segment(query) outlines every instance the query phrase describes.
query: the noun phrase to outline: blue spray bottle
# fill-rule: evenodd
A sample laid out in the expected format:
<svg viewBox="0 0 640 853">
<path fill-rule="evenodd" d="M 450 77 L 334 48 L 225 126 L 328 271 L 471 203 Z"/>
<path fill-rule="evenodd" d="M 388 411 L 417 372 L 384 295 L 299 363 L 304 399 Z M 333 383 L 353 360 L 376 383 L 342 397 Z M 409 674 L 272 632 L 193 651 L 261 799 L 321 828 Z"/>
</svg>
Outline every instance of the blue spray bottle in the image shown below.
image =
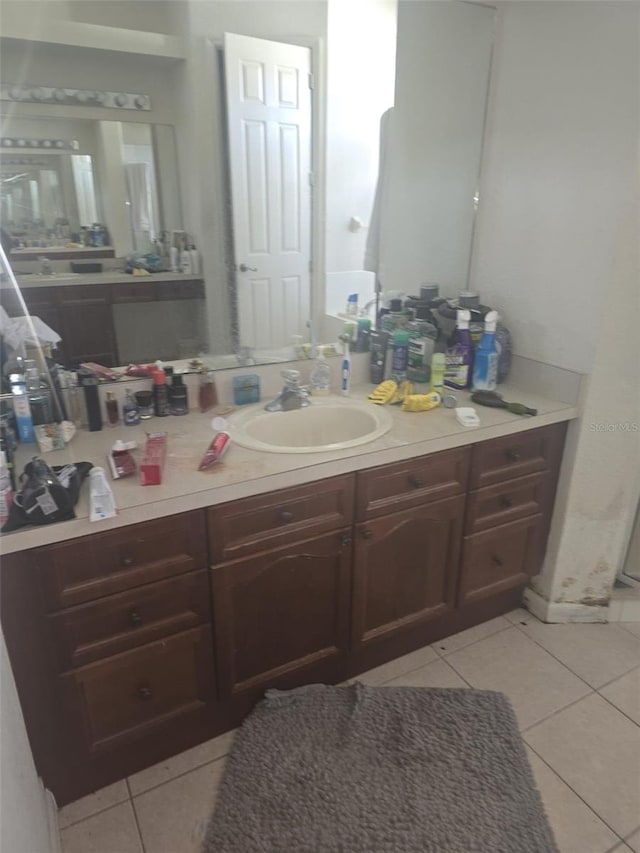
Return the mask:
<svg viewBox="0 0 640 853">
<path fill-rule="evenodd" d="M 496 340 L 496 330 L 498 315 L 496 311 L 489 311 L 485 317 L 484 324 L 484 333 L 475 354 L 472 385 L 474 391 L 481 390 L 494 391 L 497 385 L 497 378 L 499 353 Z"/>
<path fill-rule="evenodd" d="M 343 336 L 339 336 L 344 348 L 341 371 L 341 394 L 347 396 L 348 396 L 350 391 L 351 369 L 350 344 L 350 338 L 344 334 Z"/>
</svg>

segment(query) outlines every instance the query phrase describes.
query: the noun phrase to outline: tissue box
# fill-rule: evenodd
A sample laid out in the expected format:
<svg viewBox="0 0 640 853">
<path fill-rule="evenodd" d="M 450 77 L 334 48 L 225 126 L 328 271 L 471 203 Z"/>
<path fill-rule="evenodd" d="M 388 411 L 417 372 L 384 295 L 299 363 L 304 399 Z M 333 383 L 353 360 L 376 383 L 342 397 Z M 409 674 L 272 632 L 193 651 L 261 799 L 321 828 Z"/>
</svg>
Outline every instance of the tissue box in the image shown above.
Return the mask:
<svg viewBox="0 0 640 853">
<path fill-rule="evenodd" d="M 147 437 L 144 456 L 140 465 L 140 484 L 144 486 L 147 485 L 159 485 L 162 481 L 162 474 L 166 455 L 167 437 L 167 432 L 148 433 Z"/>
</svg>

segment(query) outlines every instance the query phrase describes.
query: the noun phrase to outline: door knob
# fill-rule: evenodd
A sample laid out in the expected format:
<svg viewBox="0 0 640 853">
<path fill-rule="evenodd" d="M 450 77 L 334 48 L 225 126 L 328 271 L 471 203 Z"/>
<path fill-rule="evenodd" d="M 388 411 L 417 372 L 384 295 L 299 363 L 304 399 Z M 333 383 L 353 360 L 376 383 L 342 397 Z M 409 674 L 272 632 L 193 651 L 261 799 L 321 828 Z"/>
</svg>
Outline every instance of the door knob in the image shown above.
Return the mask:
<svg viewBox="0 0 640 853">
<path fill-rule="evenodd" d="M 241 263 L 239 266 L 239 271 L 244 273 L 250 271 L 257 271 L 257 268 L 249 266 L 245 263 Z"/>
</svg>

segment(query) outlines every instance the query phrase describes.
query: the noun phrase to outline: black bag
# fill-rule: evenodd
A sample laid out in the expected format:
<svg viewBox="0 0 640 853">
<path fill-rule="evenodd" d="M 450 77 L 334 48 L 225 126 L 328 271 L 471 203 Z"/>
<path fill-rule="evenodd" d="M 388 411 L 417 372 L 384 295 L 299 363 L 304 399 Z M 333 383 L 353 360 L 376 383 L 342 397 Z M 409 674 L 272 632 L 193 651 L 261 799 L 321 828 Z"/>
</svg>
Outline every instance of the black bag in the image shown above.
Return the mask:
<svg viewBox="0 0 640 853">
<path fill-rule="evenodd" d="M 81 484 L 92 467 L 92 463 L 84 462 L 51 467 L 41 458 L 35 457 L 26 466 L 20 478 L 20 489 L 15 496 L 7 519 L 0 532 L 6 533 L 31 524 L 42 525 L 75 518 L 74 508 L 78 499 Z"/>
</svg>

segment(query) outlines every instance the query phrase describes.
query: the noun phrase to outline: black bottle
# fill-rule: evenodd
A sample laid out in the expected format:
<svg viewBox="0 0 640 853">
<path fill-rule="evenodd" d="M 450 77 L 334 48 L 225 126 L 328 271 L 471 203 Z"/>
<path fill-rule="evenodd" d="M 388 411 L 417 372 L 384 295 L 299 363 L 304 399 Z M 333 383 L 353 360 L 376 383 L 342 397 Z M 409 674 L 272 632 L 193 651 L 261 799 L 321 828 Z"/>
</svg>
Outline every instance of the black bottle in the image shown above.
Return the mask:
<svg viewBox="0 0 640 853">
<path fill-rule="evenodd" d="M 170 415 L 169 399 L 166 381 L 166 375 L 163 369 L 157 369 L 153 375 L 153 385 L 154 407 L 155 415 L 161 417 Z"/>
<path fill-rule="evenodd" d="M 187 388 L 183 382 L 182 376 L 174 374 L 172 384 L 169 390 L 170 410 L 172 415 L 184 415 L 188 414 L 188 405 Z"/>
<path fill-rule="evenodd" d="M 101 431 L 103 425 L 98 390 L 98 380 L 91 377 L 83 377 L 82 382 L 86 404 L 88 425 L 89 431 Z"/>
</svg>

